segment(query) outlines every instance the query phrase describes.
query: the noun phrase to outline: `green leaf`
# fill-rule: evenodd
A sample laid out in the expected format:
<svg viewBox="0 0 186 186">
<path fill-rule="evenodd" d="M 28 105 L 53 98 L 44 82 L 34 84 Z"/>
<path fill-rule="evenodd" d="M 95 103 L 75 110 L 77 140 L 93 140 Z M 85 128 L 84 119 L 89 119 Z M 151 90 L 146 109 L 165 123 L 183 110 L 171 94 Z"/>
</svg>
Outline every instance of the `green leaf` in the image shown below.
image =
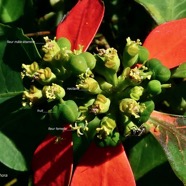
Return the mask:
<svg viewBox="0 0 186 186">
<path fill-rule="evenodd" d="M 177 68 L 172 71 L 172 77 L 175 78 L 185 78 L 186 76 L 186 62 L 184 63 L 183 63 L 177 67 Z"/>
<path fill-rule="evenodd" d="M 19 109 L 19 104 L 22 98 L 16 97 L 6 101 L 0 105 L 1 112 L 4 105 L 9 105 L 4 108 L 3 113 L 0 114 L 0 130 L 2 134 L 0 136 L 0 151 L 3 152 L 0 156 L 0 162 L 12 169 L 20 171 L 25 171 L 30 169 L 30 164 L 35 149 L 40 142 L 45 136 L 47 132 L 47 128 L 45 119 L 42 114 L 34 112 L 28 108 L 23 108 Z"/>
<path fill-rule="evenodd" d="M 141 178 L 150 171 L 154 170 L 153 169 L 167 161 L 166 157 L 160 145 L 159 144 L 152 135 L 146 135 L 145 137 L 136 139 L 128 139 L 128 143 L 130 143 L 130 146 L 133 142 L 133 147 L 129 150 L 128 155 L 129 161 L 131 165 L 136 180 L 138 180 Z"/>
<path fill-rule="evenodd" d="M 41 58 L 33 41 L 33 40 L 27 37 L 23 34 L 22 30 L 17 28 L 13 28 L 0 24 L 0 133 L 1 131 L 0 140 L 1 144 L 0 147 L 0 151 L 3 152 L 0 156 L 0 162 L 10 168 L 20 171 L 24 171 L 29 169 L 32 158 L 33 153 L 36 147 L 46 134 L 46 122 L 44 126 L 43 122 L 45 118 L 41 113 L 37 113 L 33 112 L 30 108 L 22 108 L 21 101 L 22 103 L 22 91 L 24 90 L 23 83 L 21 77 L 21 67 L 22 63 L 30 63 Z"/>
<path fill-rule="evenodd" d="M 172 115 L 154 111 L 151 116 L 148 122 L 148 124 L 150 127 L 150 131 L 162 146 L 171 165 L 173 170 L 179 179 L 185 184 L 186 184 L 186 119 L 184 116 L 180 115 Z"/>
<path fill-rule="evenodd" d="M 180 19 L 186 17 L 186 8 L 185 10 L 186 5 L 186 1 L 184 0 L 155 0 L 157 1 L 151 0 L 134 0 L 143 6 L 150 14 L 157 23 L 157 24 L 161 24 L 168 21 Z"/>
<path fill-rule="evenodd" d="M 10 167 L 15 170 L 18 170 L 23 171 L 27 170 L 25 159 L 23 157 L 21 153 L 16 147 L 14 143 L 4 134 L 1 131 L 0 134 L 0 148 L 2 153 L 0 153 L 0 158 L 1 162 L 3 159 L 3 163 L 7 166 Z M 9 150 L 6 150 L 7 149 Z"/>
<path fill-rule="evenodd" d="M 0 13 L 1 11 L 0 18 L 0 22 L 6 23 L 15 21 L 21 17 L 24 13 L 25 0 L 19 1 L 21 0 L 13 0 L 15 1 L 7 0 L 0 0 Z"/>
<path fill-rule="evenodd" d="M 20 91 L 23 91 L 23 85 L 20 72 L 22 63 L 30 63 L 34 61 L 35 60 L 40 59 L 40 55 L 37 49 L 33 40 L 29 38 L 24 35 L 21 29 L 15 28 L 11 28 L 11 27 L 0 24 L 0 87 L 1 85 L 0 94 L 0 102 L 7 99 L 8 98 L 20 93 Z"/>
</svg>

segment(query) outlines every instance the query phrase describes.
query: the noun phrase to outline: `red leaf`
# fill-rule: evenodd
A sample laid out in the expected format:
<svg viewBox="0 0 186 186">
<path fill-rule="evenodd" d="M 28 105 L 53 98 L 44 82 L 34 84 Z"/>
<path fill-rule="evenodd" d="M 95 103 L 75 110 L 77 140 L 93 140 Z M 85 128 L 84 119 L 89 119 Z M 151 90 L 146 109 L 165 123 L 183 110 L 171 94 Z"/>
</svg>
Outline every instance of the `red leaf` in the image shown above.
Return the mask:
<svg viewBox="0 0 186 186">
<path fill-rule="evenodd" d="M 59 143 L 55 143 L 55 141 L 56 137 L 49 135 L 46 138 L 38 147 L 35 152 L 33 158 L 32 166 L 33 168 L 34 174 L 33 179 L 34 177 L 34 186 L 60 186 L 65 185 L 63 186 L 68 186 L 71 178 L 73 165 L 73 158 L 72 137 L 72 133 L 67 131 L 68 132 L 63 132 L 62 136 L 63 140 Z"/>
<path fill-rule="evenodd" d="M 112 186 L 135 186 L 135 182 L 133 174 L 131 168 L 124 150 L 122 144 L 119 145 L 115 147 L 106 147 L 102 148 L 98 147 L 93 143 L 92 143 L 89 148 L 80 161 L 78 165 L 75 170 L 72 180 L 71 186 L 105 186 L 111 185 Z"/>
<path fill-rule="evenodd" d="M 58 25 L 56 34 L 56 38 L 59 39 L 60 37 L 64 37 L 68 38 L 71 42 L 72 46 L 72 49 L 77 49 L 79 44 L 84 46 L 83 51 L 87 50 L 87 49 L 94 37 L 100 25 L 103 18 L 104 12 L 104 6 L 102 1 L 100 0 L 79 0 L 78 2 L 72 9 L 64 20 Z"/>
<path fill-rule="evenodd" d="M 186 45 L 185 47 L 186 39 L 186 18 L 178 20 L 172 21 L 162 24 L 158 26 L 149 34 L 144 43 L 144 45 L 150 52 L 150 58 L 156 58 L 162 61 L 163 64 L 168 67 L 171 68 L 175 67 L 186 61 Z"/>
</svg>

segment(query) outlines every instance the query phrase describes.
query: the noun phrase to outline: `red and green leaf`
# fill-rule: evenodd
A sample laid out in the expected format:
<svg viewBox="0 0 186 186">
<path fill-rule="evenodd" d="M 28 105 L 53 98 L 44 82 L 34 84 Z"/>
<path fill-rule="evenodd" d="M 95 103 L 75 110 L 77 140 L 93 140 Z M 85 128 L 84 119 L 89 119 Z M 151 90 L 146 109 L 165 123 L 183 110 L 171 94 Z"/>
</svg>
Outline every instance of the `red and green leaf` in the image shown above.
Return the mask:
<svg viewBox="0 0 186 186">
<path fill-rule="evenodd" d="M 186 61 L 186 49 L 185 45 L 186 41 L 186 18 L 178 20 L 172 21 L 162 24 L 158 26 L 149 34 L 144 43 L 144 46 L 149 50 L 150 54 L 150 58 L 156 58 L 162 61 L 163 64 L 168 67 L 171 68 L 175 67 Z"/>
<path fill-rule="evenodd" d="M 178 115 L 167 114 L 165 113 L 154 111 L 151 115 L 150 119 L 148 120 L 148 124 L 150 127 L 150 131 L 153 135 L 156 138 L 163 148 L 172 167 L 174 172 L 183 183 L 186 184 L 186 119 L 184 116 Z"/>
<path fill-rule="evenodd" d="M 94 37 L 102 21 L 104 14 L 104 5 L 102 1 L 100 0 L 79 0 L 78 2 L 67 15 L 62 22 L 58 25 L 56 35 L 57 40 L 61 37 L 65 37 L 69 39 L 71 41 L 72 45 L 72 49 L 78 49 L 78 45 L 80 45 L 84 46 L 83 50 L 86 51 Z"/>
</svg>

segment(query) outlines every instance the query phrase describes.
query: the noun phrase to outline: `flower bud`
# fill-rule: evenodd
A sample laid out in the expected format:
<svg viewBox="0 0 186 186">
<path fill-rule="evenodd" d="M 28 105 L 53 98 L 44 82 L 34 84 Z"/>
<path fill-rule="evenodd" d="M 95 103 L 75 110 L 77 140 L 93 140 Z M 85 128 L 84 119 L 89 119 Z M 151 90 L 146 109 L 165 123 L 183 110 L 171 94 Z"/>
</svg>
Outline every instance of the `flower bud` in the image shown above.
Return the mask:
<svg viewBox="0 0 186 186">
<path fill-rule="evenodd" d="M 102 60 L 102 62 L 106 68 L 110 70 L 111 72 L 116 73 L 119 69 L 120 64 L 120 60 L 117 53 L 117 50 L 113 48 L 109 48 L 105 50 L 103 49 L 99 50 L 99 54 L 97 56 L 98 59 Z"/>
<path fill-rule="evenodd" d="M 56 77 L 54 73 L 53 73 L 49 67 L 44 68 L 46 69 L 39 69 L 35 75 L 35 79 L 39 81 L 40 83 L 44 85 L 50 83 L 54 80 L 56 79 Z"/>
<path fill-rule="evenodd" d="M 59 55 L 60 49 L 60 48 L 55 40 L 53 40 L 49 39 L 46 35 L 46 37 L 44 37 L 44 39 L 46 43 L 42 48 L 42 50 L 43 50 L 45 54 L 43 58 L 43 60 L 49 62 L 53 61 L 54 58 L 55 60 L 60 58 L 60 53 Z"/>
<path fill-rule="evenodd" d="M 129 116 L 131 116 L 131 115 L 135 117 L 135 118 L 139 118 L 140 116 L 139 117 L 140 112 L 142 112 L 144 108 L 143 108 L 144 106 L 139 104 L 139 103 L 134 100 L 130 98 L 124 98 L 126 99 L 122 99 L 119 104 L 119 108 L 121 112 Z"/>
<path fill-rule="evenodd" d="M 135 100 L 138 101 L 142 95 L 144 91 L 144 88 L 141 86 L 134 86 L 130 91 L 130 97 Z"/>
<path fill-rule="evenodd" d="M 147 79 L 151 79 L 152 72 L 151 71 L 149 72 L 143 72 L 147 70 L 147 67 L 146 67 L 142 65 L 143 66 L 132 68 L 130 70 L 128 76 L 130 80 L 132 83 L 138 85 L 136 84 L 140 84 L 143 80 Z"/>
<path fill-rule="evenodd" d="M 44 96 L 48 99 L 50 100 L 61 99 L 65 96 L 65 90 L 63 89 L 64 88 L 56 84 L 52 83 L 52 86 L 44 86 L 42 91 Z"/>
<path fill-rule="evenodd" d="M 31 77 L 33 78 L 34 77 L 36 72 L 39 70 L 39 66 L 37 62 L 33 62 L 33 63 L 29 65 L 23 64 L 22 65 L 23 72 L 21 74 L 22 78 L 26 77 L 24 76 Z"/>
<path fill-rule="evenodd" d="M 138 59 L 139 47 L 141 44 L 140 40 L 135 41 L 137 42 L 131 40 L 129 36 L 126 40 L 127 42 L 127 43 L 124 50 L 123 55 L 123 65 L 126 69 L 126 67 L 130 67 L 137 63 Z"/>
<path fill-rule="evenodd" d="M 105 97 L 104 95 L 100 94 L 98 94 L 96 99 L 92 105 L 91 108 L 91 112 L 93 112 L 95 114 L 100 114 L 105 113 L 109 110 L 110 104 L 110 99 Z"/>
<path fill-rule="evenodd" d="M 30 106 L 31 106 L 35 103 L 41 98 L 42 98 L 43 95 L 41 90 L 36 88 L 35 86 L 31 86 L 30 90 L 28 91 L 24 91 L 23 94 L 22 98 L 23 102 L 22 100 L 22 105 L 25 106 L 28 104 Z"/>
<path fill-rule="evenodd" d="M 77 88 L 82 90 L 87 91 L 92 94 L 98 94 L 102 92 L 102 90 L 101 90 L 99 85 L 97 81 L 94 79 L 90 77 L 86 77 L 88 78 L 83 78 L 79 80 L 76 86 L 77 86 Z"/>
<path fill-rule="evenodd" d="M 103 117 L 100 123 L 100 127 L 98 128 L 96 128 L 96 132 L 98 133 L 97 137 L 100 139 L 102 139 L 111 134 L 112 134 L 112 133 L 116 126 L 116 123 L 114 119 L 110 116 L 107 116 Z"/>
</svg>

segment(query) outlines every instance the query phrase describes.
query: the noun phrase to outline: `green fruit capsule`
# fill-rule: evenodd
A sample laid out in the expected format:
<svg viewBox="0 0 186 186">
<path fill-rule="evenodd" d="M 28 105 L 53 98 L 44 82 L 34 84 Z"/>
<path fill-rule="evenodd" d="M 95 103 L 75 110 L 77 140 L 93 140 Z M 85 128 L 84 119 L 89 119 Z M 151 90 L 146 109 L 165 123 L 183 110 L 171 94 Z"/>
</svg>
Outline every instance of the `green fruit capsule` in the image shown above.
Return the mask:
<svg viewBox="0 0 186 186">
<path fill-rule="evenodd" d="M 155 75 L 155 79 L 157 79 L 161 82 L 165 82 L 169 80 L 171 76 L 171 72 L 167 67 L 163 66 L 157 70 L 154 74 Z"/>
<path fill-rule="evenodd" d="M 66 49 L 71 50 L 71 43 L 67 38 L 61 37 L 61 38 L 57 40 L 57 43 L 60 48 L 65 48 L 66 46 Z"/>
<path fill-rule="evenodd" d="M 74 55 L 70 57 L 69 66 L 68 66 L 69 68 L 72 72 L 73 73 L 77 75 L 81 74 L 86 72 L 88 68 L 86 61 L 84 57 L 80 55 Z"/>
<path fill-rule="evenodd" d="M 68 123 L 72 123 L 76 121 L 78 117 L 79 113 L 78 112 L 78 107 L 76 103 L 72 100 L 69 100 L 65 101 L 59 105 L 59 107 L 61 114 L 61 118 L 65 120 Z"/>
<path fill-rule="evenodd" d="M 147 66 L 149 70 L 152 71 L 153 75 L 152 73 L 152 79 L 156 79 L 160 81 L 161 82 L 165 82 L 169 80 L 171 75 L 171 71 L 166 67 L 163 65 L 162 64 L 158 59 L 153 58 L 153 59 L 148 60 L 145 64 L 146 68 Z"/>
<path fill-rule="evenodd" d="M 77 119 L 79 114 L 78 111 L 78 107 L 76 103 L 72 100 L 68 100 L 66 101 L 65 101 L 61 103 L 54 106 L 51 112 L 51 118 L 54 122 L 63 123 L 74 123 Z"/>
<path fill-rule="evenodd" d="M 148 93 L 150 93 L 152 95 L 157 95 L 161 93 L 162 89 L 160 81 L 156 80 L 152 80 L 150 81 L 149 81 L 147 85 L 147 89 L 146 89 Z"/>
<path fill-rule="evenodd" d="M 86 61 L 88 68 L 90 68 L 90 70 L 94 69 L 96 64 L 96 58 L 93 56 L 95 55 L 93 55 L 89 52 L 84 52 L 78 55 L 83 57 L 84 57 L 84 58 Z"/>
<path fill-rule="evenodd" d="M 148 49 L 142 46 L 137 46 L 139 47 L 138 58 L 138 63 L 142 63 L 143 64 L 149 57 L 149 53 Z"/>
<path fill-rule="evenodd" d="M 152 70 L 153 69 L 158 66 L 158 67 L 161 66 L 162 66 L 161 61 L 155 58 L 151 58 L 153 59 L 148 59 L 150 60 L 146 61 L 145 66 Z"/>
</svg>

